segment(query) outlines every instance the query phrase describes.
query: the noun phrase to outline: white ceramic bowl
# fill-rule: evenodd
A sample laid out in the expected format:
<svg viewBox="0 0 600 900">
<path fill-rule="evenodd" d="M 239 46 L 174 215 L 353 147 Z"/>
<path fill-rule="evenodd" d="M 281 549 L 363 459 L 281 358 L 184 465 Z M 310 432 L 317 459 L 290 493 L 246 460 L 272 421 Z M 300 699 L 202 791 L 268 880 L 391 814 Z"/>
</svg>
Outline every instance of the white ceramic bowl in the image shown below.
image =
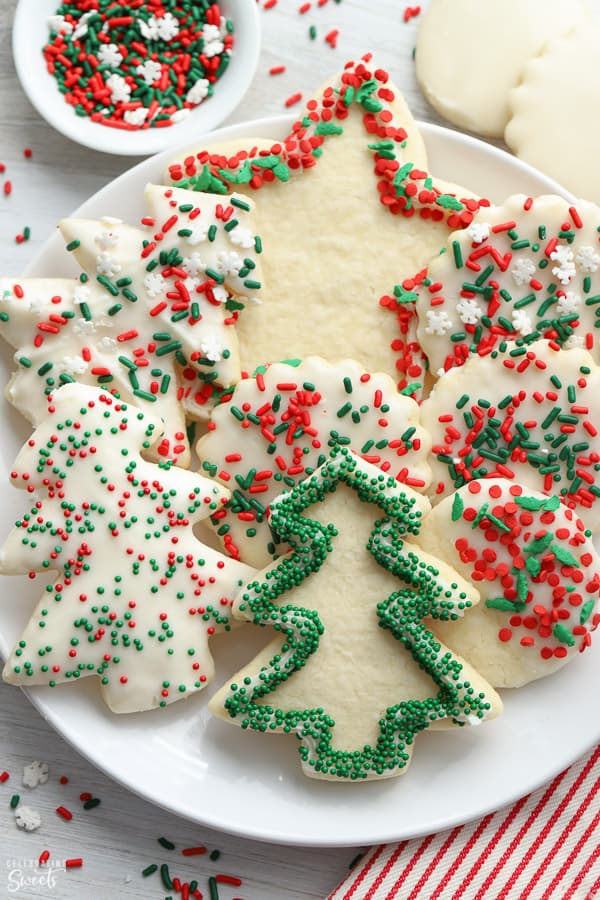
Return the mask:
<svg viewBox="0 0 600 900">
<path fill-rule="evenodd" d="M 13 29 L 13 51 L 17 72 L 21 83 L 30 100 L 40 114 L 56 129 L 69 138 L 92 149 L 114 154 L 146 156 L 192 140 L 216 127 L 230 114 L 241 101 L 249 87 L 257 67 L 260 48 L 260 26 L 256 3 L 248 0 L 221 0 L 221 8 L 224 15 L 234 22 L 235 43 L 228 68 L 216 84 L 214 95 L 193 109 L 184 121 L 169 127 L 130 131 L 121 130 L 97 124 L 87 117 L 79 117 L 59 92 L 56 80 L 47 71 L 42 49 L 49 37 L 47 18 L 57 12 L 61 0 L 20 0 L 16 11 Z"/>
</svg>

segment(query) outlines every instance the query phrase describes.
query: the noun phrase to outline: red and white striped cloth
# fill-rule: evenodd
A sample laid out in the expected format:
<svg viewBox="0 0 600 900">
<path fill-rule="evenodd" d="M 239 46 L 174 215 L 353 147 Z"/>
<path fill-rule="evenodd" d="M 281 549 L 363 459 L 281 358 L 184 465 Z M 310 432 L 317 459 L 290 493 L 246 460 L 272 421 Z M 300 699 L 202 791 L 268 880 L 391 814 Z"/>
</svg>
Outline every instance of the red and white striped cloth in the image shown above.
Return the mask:
<svg viewBox="0 0 600 900">
<path fill-rule="evenodd" d="M 522 798 L 513 805 L 487 815 L 483 819 L 426 837 L 371 848 L 339 886 L 329 895 L 328 900 L 529 900 L 600 900 L 600 746 L 561 773 L 548 785 Z"/>
</svg>

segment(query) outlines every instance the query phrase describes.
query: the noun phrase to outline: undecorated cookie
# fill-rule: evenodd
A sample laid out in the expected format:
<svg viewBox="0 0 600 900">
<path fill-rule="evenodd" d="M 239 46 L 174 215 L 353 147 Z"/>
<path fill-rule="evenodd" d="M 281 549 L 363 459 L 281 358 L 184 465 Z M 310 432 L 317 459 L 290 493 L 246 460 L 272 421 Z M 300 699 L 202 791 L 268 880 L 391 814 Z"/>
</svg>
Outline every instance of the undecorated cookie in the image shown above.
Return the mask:
<svg viewBox="0 0 600 900">
<path fill-rule="evenodd" d="M 598 167 L 600 152 L 600 135 L 596 126 L 595 114 L 600 102 L 600 73 L 598 63 L 600 56 L 600 29 L 588 25 L 550 42 L 541 55 L 530 61 L 525 68 L 521 83 L 510 94 L 510 118 L 505 131 L 505 141 L 519 157 L 555 179 L 576 196 L 600 203 L 600 173 Z M 573 5 L 570 0 L 563 7 L 570 10 Z"/>
<path fill-rule="evenodd" d="M 410 762 L 416 735 L 430 727 L 476 725 L 500 713 L 501 701 L 489 684 L 466 662 L 449 651 L 423 623 L 425 617 L 452 622 L 463 613 L 468 616 L 479 595 L 445 563 L 421 551 L 415 542 L 423 515 L 429 508 L 428 500 L 345 449 L 340 450 L 307 479 L 271 504 L 271 524 L 293 547 L 289 553 L 261 573 L 242 592 L 235 604 L 235 615 L 260 626 L 269 625 L 275 629 L 274 639 L 212 698 L 209 709 L 233 723 L 252 730 L 293 733 L 302 742 L 299 751 L 306 775 L 333 780 L 360 780 L 402 775 Z"/>
<path fill-rule="evenodd" d="M 600 362 L 598 331 L 600 307 L 600 208 L 583 200 L 574 204 L 557 196 L 550 195 L 534 198 L 516 194 L 500 205 L 480 210 L 470 227 L 451 233 L 444 250 L 429 263 L 426 277 L 417 289 L 418 339 L 425 352 L 434 376 L 456 365 L 462 365 L 470 353 L 487 354 L 506 340 L 545 338 L 564 348 L 585 347 Z"/>
<path fill-rule="evenodd" d="M 20 451 L 11 474 L 12 484 L 22 490 L 27 507 L 0 550 L 0 573 L 52 576 L 6 663 L 2 677 L 11 684 L 56 686 L 90 676 L 100 678 L 103 700 L 114 712 L 131 712 L 166 706 L 204 688 L 214 676 L 214 664 L 207 645 L 211 634 L 231 629 L 230 607 L 234 597 L 255 571 L 202 544 L 193 533 L 193 524 L 208 517 L 229 496 L 227 491 L 215 482 L 178 467 L 146 462 L 140 454 L 161 439 L 161 421 L 89 385 L 67 384 L 52 397 L 49 413 Z"/>
<path fill-rule="evenodd" d="M 441 639 L 470 662 L 494 687 L 517 687 L 552 673 L 574 659 L 591 644 L 591 633 L 599 623 L 600 559 L 582 520 L 555 495 L 550 497 L 506 479 L 491 478 L 471 482 L 446 498 L 424 517 L 417 543 L 428 552 L 445 560 L 478 588 L 482 600 L 469 614 L 449 626 L 441 621 L 436 630 Z"/>
<path fill-rule="evenodd" d="M 518 84 L 527 61 L 538 54 L 549 39 L 566 33 L 591 17 L 586 0 L 458 0 L 432 0 L 421 21 L 417 40 L 416 61 L 417 76 L 421 87 L 432 106 L 443 116 L 456 125 L 481 135 L 501 138 L 509 118 L 509 91 Z M 558 102 L 550 113 L 563 124 L 563 106 Z M 565 74 L 559 67 L 556 71 L 557 82 Z"/>
<path fill-rule="evenodd" d="M 501 476 L 549 495 L 556 494 L 584 520 L 587 527 L 596 531 L 600 526 L 600 369 L 587 351 L 580 349 L 565 350 L 554 348 L 545 340 L 530 345 L 509 343 L 485 356 L 471 356 L 463 367 L 451 369 L 437 381 L 430 395 L 421 406 L 421 422 L 432 438 L 431 464 L 433 475 L 431 494 L 435 502 L 474 479 Z"/>
</svg>

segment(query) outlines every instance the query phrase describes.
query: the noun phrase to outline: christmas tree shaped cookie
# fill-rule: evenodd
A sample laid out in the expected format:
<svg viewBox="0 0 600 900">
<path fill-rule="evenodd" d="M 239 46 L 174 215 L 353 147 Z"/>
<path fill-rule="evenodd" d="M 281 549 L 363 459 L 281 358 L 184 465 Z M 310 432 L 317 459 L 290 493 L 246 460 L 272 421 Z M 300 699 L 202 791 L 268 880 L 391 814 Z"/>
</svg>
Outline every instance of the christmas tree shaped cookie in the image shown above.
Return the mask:
<svg viewBox="0 0 600 900">
<path fill-rule="evenodd" d="M 54 575 L 7 660 L 2 677 L 11 683 L 25 685 L 46 684 L 52 686 L 92 675 L 100 678 L 103 697 L 112 711 L 129 712 L 164 706 L 203 688 L 213 676 L 214 668 L 207 641 L 216 632 L 229 629 L 231 600 L 254 571 L 203 545 L 193 534 L 192 525 L 208 516 L 227 498 L 227 491 L 217 484 L 175 466 L 146 462 L 140 454 L 160 440 L 161 422 L 91 386 L 70 383 L 52 396 L 48 415 L 21 450 L 10 476 L 14 485 L 28 493 L 32 507 L 14 526 L 0 553 L 0 572 L 6 574 L 50 572 Z"/>
<path fill-rule="evenodd" d="M 80 279 L 0 279 L 0 334 L 15 347 L 18 368 L 8 387 L 6 396 L 35 425 L 45 416 L 47 394 L 71 380 L 97 385 L 163 418 L 166 432 L 156 451 L 159 458 L 176 460 L 181 466 L 190 463 L 184 413 L 196 418 L 207 417 L 207 401 L 217 384 L 229 385 L 240 377 L 236 330 L 237 318 L 247 299 L 256 299 L 261 285 L 260 265 L 261 239 L 254 234 L 251 202 L 235 194 L 219 197 L 148 185 L 145 196 L 149 214 L 139 229 L 111 220 L 96 221 L 68 219 L 59 225 L 68 247 L 84 270 Z"/>
<path fill-rule="evenodd" d="M 402 96 L 385 71 L 367 57 L 348 64 L 338 77 L 332 79 L 308 102 L 304 113 L 278 141 L 262 139 L 257 135 L 236 143 L 200 146 L 173 161 L 166 175 L 172 184 L 195 191 L 239 192 L 257 199 L 257 227 L 268 249 L 264 261 L 265 284 L 263 305 L 239 321 L 241 367 L 250 373 L 264 363 L 314 355 L 331 359 L 354 358 L 368 371 L 383 371 L 398 381 L 397 363 L 405 340 L 396 312 L 378 301 L 396 285 L 419 270 L 444 243 L 449 231 L 469 224 L 480 203 L 468 196 L 461 199 L 451 195 L 429 175 L 424 143 Z"/>
<path fill-rule="evenodd" d="M 422 620 L 454 620 L 477 602 L 478 596 L 450 567 L 419 549 L 415 542 L 429 504 L 426 499 L 345 449 L 338 450 L 311 476 L 271 504 L 272 528 L 293 547 L 290 553 L 266 569 L 242 591 L 235 604 L 235 615 L 261 626 L 268 625 L 277 632 L 272 641 L 211 700 L 210 710 L 234 723 L 253 730 L 292 732 L 300 739 L 302 766 L 307 775 L 329 779 L 365 779 L 403 774 L 410 760 L 416 735 L 430 727 L 476 724 L 499 713 L 501 704 L 497 694 L 473 668 L 443 646 Z"/>
</svg>

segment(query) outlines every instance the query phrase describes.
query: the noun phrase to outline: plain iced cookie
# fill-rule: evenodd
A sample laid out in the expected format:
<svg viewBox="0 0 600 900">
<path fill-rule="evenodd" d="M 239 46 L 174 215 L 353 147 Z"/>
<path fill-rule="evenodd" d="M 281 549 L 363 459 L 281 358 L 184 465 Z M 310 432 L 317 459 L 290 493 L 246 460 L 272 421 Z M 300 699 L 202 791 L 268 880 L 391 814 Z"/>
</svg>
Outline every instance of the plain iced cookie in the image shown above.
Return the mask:
<svg viewBox="0 0 600 900">
<path fill-rule="evenodd" d="M 599 363 L 598 312 L 600 304 L 600 245 L 599 240 L 600 208 L 583 200 L 574 204 L 558 196 L 548 195 L 535 198 L 515 194 L 500 205 L 480 210 L 471 225 L 450 235 L 443 251 L 431 261 L 417 291 L 418 337 L 434 375 L 463 364 L 470 354 L 487 354 L 506 340 L 546 338 L 565 348 L 585 347 Z"/>
<path fill-rule="evenodd" d="M 600 525 L 600 430 L 600 369 L 584 349 L 563 350 L 541 339 L 530 346 L 521 342 L 508 343 L 484 356 L 472 355 L 462 367 L 451 369 L 436 382 L 431 393 L 421 406 L 421 422 L 432 438 L 431 464 L 433 475 L 431 494 L 435 503 L 471 480 L 499 476 L 550 495 L 556 494 L 582 517 L 589 528 L 596 532 Z"/>
<path fill-rule="evenodd" d="M 445 563 L 422 551 L 414 542 L 429 501 L 345 449 L 339 451 L 309 478 L 271 504 L 271 524 L 290 543 L 292 550 L 257 576 L 235 601 L 235 615 L 260 627 L 267 623 L 275 629 L 273 640 L 211 699 L 210 710 L 234 724 L 256 731 L 293 733 L 299 740 L 303 772 L 315 778 L 350 781 L 399 776 L 407 770 L 416 736 L 427 728 L 476 725 L 501 712 L 501 701 L 486 681 L 465 661 L 451 653 L 423 623 L 424 618 L 454 621 L 477 602 L 478 594 Z M 443 735 L 438 736 L 443 759 Z"/>
<path fill-rule="evenodd" d="M 369 371 L 382 371 L 399 381 L 397 364 L 403 336 L 396 319 L 396 309 L 380 305 L 380 298 L 406 277 L 414 275 L 443 244 L 450 229 L 469 223 L 479 203 L 468 195 L 463 202 L 439 189 L 428 173 L 424 144 L 407 105 L 385 71 L 361 60 L 349 66 L 308 102 L 304 115 L 279 142 L 244 140 L 235 145 L 205 146 L 182 155 L 169 167 L 167 179 L 178 186 L 210 191 L 236 190 L 256 199 L 257 227 L 264 241 L 262 304 L 238 325 L 242 369 L 251 372 L 264 363 L 316 355 L 331 359 L 352 357 Z"/>
<path fill-rule="evenodd" d="M 506 479 L 491 478 L 471 482 L 444 500 L 425 516 L 418 542 L 427 552 L 444 559 L 478 588 L 482 601 L 467 615 L 451 625 L 439 623 L 436 630 L 441 639 L 473 665 L 495 688 L 517 687 L 552 673 L 574 659 L 591 644 L 591 633 L 600 621 L 597 610 L 600 585 L 600 559 L 582 520 L 555 495 L 550 497 Z"/>
<path fill-rule="evenodd" d="M 516 155 L 556 180 L 576 196 L 600 203 L 600 174 L 598 168 L 598 160 L 600 153 L 600 136 L 595 125 L 595 113 L 600 101 L 600 72 L 597 64 L 600 54 L 600 30 L 595 27 L 582 27 L 549 43 L 541 55 L 529 62 L 524 70 L 522 81 L 510 94 L 510 119 L 505 130 L 505 140 Z M 570 1 L 564 8 L 572 7 Z"/>
<path fill-rule="evenodd" d="M 92 676 L 100 679 L 103 699 L 114 712 L 133 712 L 169 705 L 205 687 L 214 675 L 214 663 L 207 644 L 212 634 L 231 629 L 230 607 L 234 597 L 255 571 L 202 544 L 193 534 L 193 525 L 212 514 L 226 499 L 229 492 L 213 481 L 179 467 L 150 463 L 140 456 L 161 438 L 161 421 L 92 386 L 68 383 L 52 396 L 48 415 L 19 452 L 10 476 L 13 485 L 23 491 L 24 511 L 0 550 L 1 574 L 44 574 L 40 600 L 6 661 L 3 678 L 16 685 L 59 685 Z"/>
<path fill-rule="evenodd" d="M 524 3 L 517 0 L 432 0 L 421 22 L 417 40 L 416 67 L 419 83 L 428 100 L 441 115 L 456 125 L 482 135 L 501 138 L 509 118 L 509 92 L 518 84 L 527 61 L 538 54 L 548 40 L 569 31 L 588 19 L 590 15 L 586 0 L 528 0 Z M 559 107 L 555 106 L 549 114 L 555 117 Z M 557 68 L 557 83 L 563 72 Z"/>
</svg>

